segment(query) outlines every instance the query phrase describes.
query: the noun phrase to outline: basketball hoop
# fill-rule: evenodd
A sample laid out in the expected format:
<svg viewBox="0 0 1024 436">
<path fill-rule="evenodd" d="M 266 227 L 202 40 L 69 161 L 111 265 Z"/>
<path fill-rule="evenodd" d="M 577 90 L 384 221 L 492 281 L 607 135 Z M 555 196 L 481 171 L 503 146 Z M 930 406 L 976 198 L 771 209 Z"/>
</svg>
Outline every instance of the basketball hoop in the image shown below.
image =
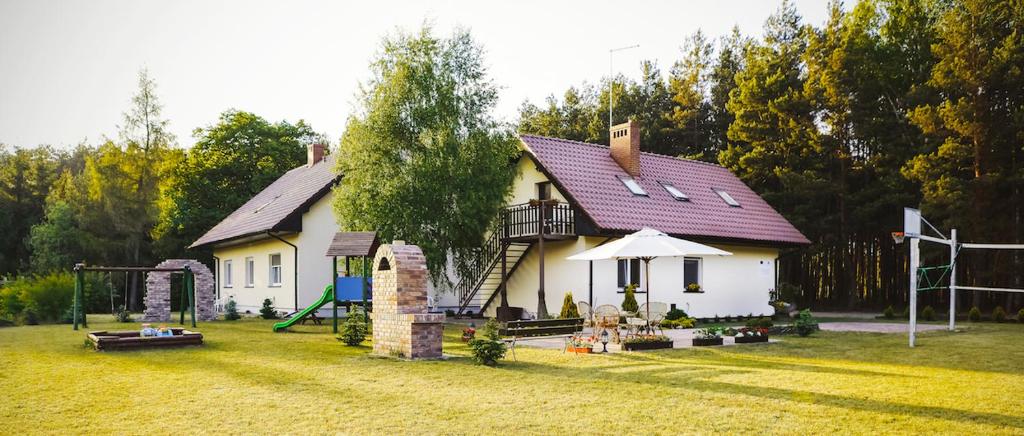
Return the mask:
<svg viewBox="0 0 1024 436">
<path fill-rule="evenodd" d="M 896 244 L 901 244 L 904 242 L 905 236 L 905 232 L 899 231 L 891 232 L 891 234 L 893 239 Z"/>
</svg>

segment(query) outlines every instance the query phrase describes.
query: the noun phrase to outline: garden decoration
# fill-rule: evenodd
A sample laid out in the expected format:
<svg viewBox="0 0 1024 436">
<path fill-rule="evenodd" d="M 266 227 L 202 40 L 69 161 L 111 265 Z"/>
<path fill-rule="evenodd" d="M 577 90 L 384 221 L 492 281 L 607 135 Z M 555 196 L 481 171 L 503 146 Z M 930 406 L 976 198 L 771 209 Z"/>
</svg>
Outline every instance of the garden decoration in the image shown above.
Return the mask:
<svg viewBox="0 0 1024 436">
<path fill-rule="evenodd" d="M 469 327 L 463 329 L 462 332 L 462 338 L 461 338 L 463 342 L 468 342 L 474 339 L 476 331 L 475 327 L 475 323 L 470 323 Z"/>
<path fill-rule="evenodd" d="M 607 331 L 602 331 L 599 337 L 600 337 L 600 341 L 602 344 L 602 353 L 606 353 L 608 352 L 607 347 L 607 345 L 609 341 L 609 335 Z"/>
<path fill-rule="evenodd" d="M 574 335 L 569 341 L 565 349 L 569 352 L 587 354 L 592 353 L 594 345 L 594 338 L 591 336 Z"/>
<path fill-rule="evenodd" d="M 583 260 L 587 261 L 611 259 L 640 259 L 644 262 L 645 270 L 644 278 L 646 282 L 644 288 L 648 304 L 650 304 L 650 261 L 659 257 L 689 257 L 712 256 L 728 256 L 732 253 L 705 245 L 681 239 L 671 237 L 660 231 L 650 228 L 646 228 L 609 243 L 568 257 L 569 260 Z M 650 312 L 646 317 L 650 319 Z"/>
</svg>

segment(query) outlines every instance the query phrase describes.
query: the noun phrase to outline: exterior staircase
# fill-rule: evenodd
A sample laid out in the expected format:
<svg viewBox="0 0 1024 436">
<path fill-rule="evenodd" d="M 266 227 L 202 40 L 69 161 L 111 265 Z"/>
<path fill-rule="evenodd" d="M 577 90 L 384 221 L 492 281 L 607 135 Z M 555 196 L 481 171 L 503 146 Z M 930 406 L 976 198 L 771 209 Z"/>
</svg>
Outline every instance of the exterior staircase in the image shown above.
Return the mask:
<svg viewBox="0 0 1024 436">
<path fill-rule="evenodd" d="M 494 230 L 480 249 L 473 265 L 456 286 L 455 291 L 459 298 L 459 315 L 473 309 L 478 313 L 485 311 L 494 301 L 499 299 L 499 290 L 502 284 L 502 257 L 504 257 L 507 278 L 513 274 L 536 244 L 540 236 L 547 240 L 575 238 L 575 213 L 567 204 L 543 205 L 528 203 L 508 207 L 501 215 Z"/>
</svg>

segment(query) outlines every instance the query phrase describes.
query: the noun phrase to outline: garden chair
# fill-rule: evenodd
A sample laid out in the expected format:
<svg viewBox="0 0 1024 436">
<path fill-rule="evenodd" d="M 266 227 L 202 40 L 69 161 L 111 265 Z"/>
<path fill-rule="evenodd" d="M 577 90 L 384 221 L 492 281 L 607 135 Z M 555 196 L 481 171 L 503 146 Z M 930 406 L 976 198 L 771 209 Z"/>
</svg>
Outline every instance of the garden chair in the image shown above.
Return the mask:
<svg viewBox="0 0 1024 436">
<path fill-rule="evenodd" d="M 667 315 L 668 311 L 668 304 L 660 302 L 653 302 L 651 303 L 645 303 L 639 307 L 639 317 L 644 320 L 647 326 L 647 330 L 652 334 L 657 330 L 664 334 L 661 324 Z"/>
<path fill-rule="evenodd" d="M 584 301 L 579 301 L 577 304 L 579 314 L 584 320 L 584 327 L 594 327 L 594 322 L 593 317 L 594 315 L 592 306 L 588 303 Z"/>
<path fill-rule="evenodd" d="M 616 306 L 607 304 L 598 306 L 594 311 L 595 332 L 595 336 L 599 335 L 601 331 L 607 331 L 612 335 L 614 342 L 620 343 L 619 331 L 618 327 L 620 318 L 620 311 Z"/>
</svg>

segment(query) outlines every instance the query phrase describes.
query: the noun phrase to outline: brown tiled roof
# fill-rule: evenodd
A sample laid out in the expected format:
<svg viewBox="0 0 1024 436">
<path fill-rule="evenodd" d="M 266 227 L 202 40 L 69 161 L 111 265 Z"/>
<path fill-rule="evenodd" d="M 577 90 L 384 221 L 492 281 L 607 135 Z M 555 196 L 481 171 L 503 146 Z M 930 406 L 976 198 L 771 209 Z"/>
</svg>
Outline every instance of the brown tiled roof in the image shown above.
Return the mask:
<svg viewBox="0 0 1024 436">
<path fill-rule="evenodd" d="M 521 138 L 527 152 L 565 195 L 604 233 L 627 233 L 650 227 L 681 237 L 774 244 L 809 244 L 806 237 L 726 168 L 713 164 L 642 152 L 640 160 L 640 176 L 636 179 L 648 196 L 633 195 L 618 177 L 629 177 L 611 157 L 608 146 L 524 134 Z M 661 184 L 670 183 L 689 197 L 689 201 L 677 201 Z M 726 191 L 739 203 L 740 207 L 729 206 L 714 189 Z"/>
<path fill-rule="evenodd" d="M 370 231 L 365 232 L 337 232 L 334 237 L 326 253 L 326 256 L 373 256 L 379 245 L 379 240 L 377 239 L 376 232 Z"/>
<path fill-rule="evenodd" d="M 287 172 L 270 185 L 228 216 L 193 243 L 189 248 L 202 246 L 272 231 L 301 231 L 301 216 L 313 204 L 329 192 L 334 183 L 341 177 L 334 172 L 334 155 L 328 155 L 324 160 L 309 167 L 305 165 L 293 169 Z"/>
</svg>

